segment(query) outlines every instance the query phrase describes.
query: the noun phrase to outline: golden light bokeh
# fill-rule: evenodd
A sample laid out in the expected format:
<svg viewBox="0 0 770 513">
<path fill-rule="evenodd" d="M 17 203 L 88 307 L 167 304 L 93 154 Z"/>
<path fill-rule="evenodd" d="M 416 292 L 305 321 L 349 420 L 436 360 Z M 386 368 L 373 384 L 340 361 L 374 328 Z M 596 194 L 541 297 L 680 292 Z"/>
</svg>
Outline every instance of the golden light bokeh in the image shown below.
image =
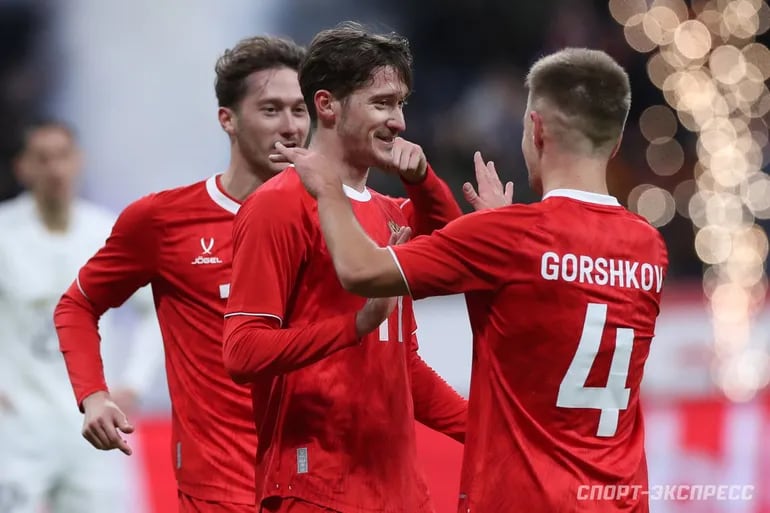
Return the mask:
<svg viewBox="0 0 770 513">
<path fill-rule="evenodd" d="M 769 218 L 765 216 L 766 212 L 770 216 L 770 177 L 763 173 L 755 173 L 748 178 L 741 188 L 741 196 L 744 202 L 749 209 L 757 218 L 764 219 Z"/>
<path fill-rule="evenodd" d="M 722 34 L 722 16 L 720 12 L 714 8 L 707 8 L 698 14 L 696 19 L 702 23 L 709 31 L 712 35 L 712 39 L 717 38 L 723 41 L 725 39 Z M 709 4 L 713 4 L 713 2 L 709 2 Z"/>
<path fill-rule="evenodd" d="M 647 5 L 645 0 L 609 0 L 609 11 L 613 18 L 619 23 L 623 25 L 627 25 L 630 18 L 634 15 L 643 15 L 647 10 Z"/>
<path fill-rule="evenodd" d="M 688 179 L 679 183 L 675 188 L 673 193 L 673 197 L 675 201 L 676 210 L 679 215 L 686 218 L 690 219 L 689 208 L 690 200 L 695 193 L 697 185 L 694 179 Z"/>
<path fill-rule="evenodd" d="M 671 109 L 663 105 L 654 105 L 645 109 L 640 116 L 639 123 L 639 127 L 642 134 L 649 142 L 659 142 L 674 137 L 678 127 L 677 118 Z"/>
<path fill-rule="evenodd" d="M 674 44 L 679 53 L 688 59 L 695 60 L 702 58 L 709 53 L 712 44 L 711 35 L 707 27 L 701 22 L 697 20 L 688 20 L 678 25 L 674 32 Z"/>
<path fill-rule="evenodd" d="M 649 39 L 645 31 L 643 23 L 646 14 L 634 14 L 629 19 L 625 25 L 624 32 L 626 40 L 631 47 L 637 51 L 644 53 L 651 51 L 657 47 L 656 43 Z"/>
<path fill-rule="evenodd" d="M 680 181 L 671 194 L 655 185 L 642 184 L 629 193 L 628 205 L 658 227 L 667 224 L 676 213 L 690 219 L 696 230 L 694 250 L 704 264 L 703 288 L 710 302 L 714 340 L 714 380 L 728 398 L 740 402 L 754 397 L 759 389 L 770 385 L 770 340 L 755 344 L 753 314 L 765 304 L 769 281 L 765 270 L 769 246 L 766 231 L 754 221 L 770 218 L 770 177 L 761 169 L 767 160 L 769 139 L 767 118 L 770 113 L 770 49 L 756 41 L 756 36 L 770 30 L 770 8 L 765 0 L 700 0 L 691 2 L 689 9 L 682 0 L 656 0 L 649 2 L 610 0 L 610 8 L 614 18 L 623 24 L 627 41 L 635 50 L 651 54 L 647 62 L 647 73 L 652 83 L 660 89 L 669 108 L 658 104 L 643 111 L 638 125 L 648 144 L 645 156 L 649 168 L 658 175 L 673 175 L 684 166 L 684 151 L 676 139 L 676 121 L 698 136 L 695 147 L 698 160 L 693 167 L 693 177 Z"/>
<path fill-rule="evenodd" d="M 759 28 L 759 19 L 757 6 L 748 0 L 732 0 L 725 8 L 723 12 L 723 18 L 725 26 L 731 35 L 741 39 L 747 39 L 754 36 Z"/>
<path fill-rule="evenodd" d="M 642 28 L 648 39 L 659 46 L 670 44 L 674 39 L 674 33 L 680 23 L 678 16 L 673 10 L 666 6 L 656 5 L 651 8 L 642 18 Z"/>
<path fill-rule="evenodd" d="M 667 60 L 664 55 L 657 51 L 648 61 L 647 64 L 647 72 L 650 79 L 653 84 L 660 89 L 663 89 L 664 82 L 667 78 L 675 69 Z"/>
<path fill-rule="evenodd" d="M 723 192 L 710 195 L 706 201 L 705 206 L 705 210 L 706 220 L 709 225 L 722 227 L 730 229 L 739 229 L 745 227 L 748 220 L 744 212 L 743 205 L 739 197 L 729 193 Z"/>
<path fill-rule="evenodd" d="M 758 69 L 762 76 L 763 80 L 770 78 L 770 50 L 764 45 L 757 43 L 751 43 L 742 48 L 741 52 L 744 56 L 745 60 L 750 63 Z"/>
<path fill-rule="evenodd" d="M 706 227 L 708 223 L 706 215 L 706 207 L 709 197 L 714 194 L 703 190 L 696 192 L 690 199 L 688 203 L 688 216 L 691 220 L 694 226 L 698 228 L 702 228 Z"/>
<path fill-rule="evenodd" d="M 678 172 L 684 163 L 684 152 L 680 144 L 674 138 L 661 138 L 649 144 L 646 153 L 646 160 L 650 168 L 657 174 L 663 176 L 669 176 Z"/>
<path fill-rule="evenodd" d="M 676 210 L 673 196 L 667 191 L 658 187 L 652 186 L 641 192 L 636 203 L 636 212 L 644 217 L 654 226 L 659 227 L 668 224 L 673 218 Z"/>
<path fill-rule="evenodd" d="M 746 60 L 744 55 L 737 47 L 730 45 L 722 45 L 712 50 L 709 60 L 709 68 L 713 77 L 724 85 L 733 85 L 738 83 L 746 74 Z"/>
<path fill-rule="evenodd" d="M 698 256 L 704 263 L 711 264 L 718 264 L 727 260 L 732 250 L 732 240 L 728 229 L 716 226 L 707 226 L 697 232 L 695 239 L 695 249 Z"/>
</svg>

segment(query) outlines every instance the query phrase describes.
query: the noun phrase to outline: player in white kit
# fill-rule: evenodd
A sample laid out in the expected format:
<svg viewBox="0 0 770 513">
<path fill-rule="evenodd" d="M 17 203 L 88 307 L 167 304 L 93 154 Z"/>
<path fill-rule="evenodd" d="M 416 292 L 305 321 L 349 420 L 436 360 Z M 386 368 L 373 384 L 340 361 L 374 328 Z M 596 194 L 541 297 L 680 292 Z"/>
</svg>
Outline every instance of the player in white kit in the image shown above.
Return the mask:
<svg viewBox="0 0 770 513">
<path fill-rule="evenodd" d="M 82 263 L 104 244 L 114 222 L 114 216 L 104 209 L 74 197 L 75 182 L 81 166 L 81 158 L 72 130 L 56 121 L 36 124 L 25 135 L 24 144 L 14 166 L 27 191 L 18 197 L 0 204 L 0 513 L 98 513 L 109 512 L 134 513 L 129 494 L 136 493 L 131 484 L 130 460 L 118 451 L 99 452 L 76 434 L 82 430 L 83 416 L 73 407 L 72 392 L 53 322 L 53 311 L 62 294 L 70 285 Z M 135 398 L 141 393 L 162 363 L 162 349 L 149 291 L 144 291 L 133 304 L 140 307 L 133 339 L 129 340 L 108 315 L 101 320 L 106 369 L 119 370 L 109 382 L 114 388 L 113 397 Z M 131 345 L 127 352 L 121 340 Z"/>
</svg>

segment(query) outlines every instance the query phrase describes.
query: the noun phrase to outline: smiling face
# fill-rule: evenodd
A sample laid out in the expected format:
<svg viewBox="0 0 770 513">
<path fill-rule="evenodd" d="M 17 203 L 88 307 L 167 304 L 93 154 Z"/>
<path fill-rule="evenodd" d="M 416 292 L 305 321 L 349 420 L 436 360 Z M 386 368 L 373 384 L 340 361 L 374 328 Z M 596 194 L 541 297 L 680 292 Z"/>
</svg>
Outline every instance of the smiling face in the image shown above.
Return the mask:
<svg viewBox="0 0 770 513">
<path fill-rule="evenodd" d="M 238 151 L 254 173 L 266 179 L 279 172 L 287 166 L 283 163 L 274 163 L 269 158 L 270 153 L 275 153 L 274 146 L 277 141 L 287 146 L 301 146 L 305 143 L 309 129 L 309 117 L 299 85 L 296 71 L 287 67 L 280 67 L 254 72 L 246 79 L 248 86 L 247 93 L 236 107 L 232 109 L 224 107 L 220 108 L 220 119 L 235 143 L 234 151 Z"/>
<path fill-rule="evenodd" d="M 342 142 L 347 158 L 351 163 L 365 167 L 374 166 L 389 159 L 392 153 L 394 138 L 406 129 L 403 109 L 409 89 L 400 76 L 392 67 L 384 66 L 374 70 L 368 84 L 356 90 L 341 101 L 341 109 L 337 132 Z"/>
</svg>

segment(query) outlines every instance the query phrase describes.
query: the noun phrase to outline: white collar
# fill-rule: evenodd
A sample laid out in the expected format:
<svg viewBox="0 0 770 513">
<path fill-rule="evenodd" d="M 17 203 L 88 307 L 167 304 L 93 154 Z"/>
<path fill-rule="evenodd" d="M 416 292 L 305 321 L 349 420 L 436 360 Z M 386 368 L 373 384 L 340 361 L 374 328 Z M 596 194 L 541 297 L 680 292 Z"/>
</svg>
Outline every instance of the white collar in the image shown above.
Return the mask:
<svg viewBox="0 0 770 513">
<path fill-rule="evenodd" d="M 613 196 L 607 195 L 572 189 L 554 189 L 545 194 L 542 199 L 544 200 L 551 197 L 564 197 L 573 199 L 584 202 L 610 206 L 621 206 L 617 199 Z"/>
<path fill-rule="evenodd" d="M 238 211 L 240 207 L 239 203 L 229 197 L 221 191 L 217 183 L 217 175 L 215 175 L 206 180 L 206 189 L 212 201 L 225 210 L 235 215 Z"/>
<path fill-rule="evenodd" d="M 365 187 L 363 191 L 361 192 L 347 185 L 343 184 L 343 190 L 346 196 L 351 199 L 361 202 L 368 202 L 371 198 L 371 194 L 368 188 Z"/>
</svg>

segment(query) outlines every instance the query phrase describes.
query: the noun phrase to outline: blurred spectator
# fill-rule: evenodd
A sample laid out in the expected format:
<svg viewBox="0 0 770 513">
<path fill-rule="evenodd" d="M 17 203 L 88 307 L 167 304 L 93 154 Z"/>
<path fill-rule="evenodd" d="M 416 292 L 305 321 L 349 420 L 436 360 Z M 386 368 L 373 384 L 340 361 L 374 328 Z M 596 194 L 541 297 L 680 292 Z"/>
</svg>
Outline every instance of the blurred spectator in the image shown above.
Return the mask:
<svg viewBox="0 0 770 513">
<path fill-rule="evenodd" d="M 23 132 L 23 148 L 14 161 L 14 170 L 28 191 L 0 205 L 0 229 L 6 241 L 0 249 L 0 448 L 0 510 L 18 513 L 37 513 L 44 505 L 50 513 L 98 513 L 106 511 L 132 513 L 133 509 L 127 474 L 129 461 L 119 454 L 96 451 L 79 436 L 83 419 L 75 403 L 54 327 L 53 313 L 56 303 L 76 275 L 80 265 L 98 249 L 110 232 L 114 217 L 96 205 L 74 198 L 74 191 L 82 160 L 73 131 L 59 122 L 42 122 Z M 115 318 L 107 317 L 103 322 L 105 360 L 110 370 L 120 367 L 119 375 L 111 374 L 115 400 L 127 411 L 134 411 L 139 396 L 162 366 L 162 348 L 149 294 L 145 289 L 132 304 L 143 312 L 129 358 L 120 360 L 116 351 L 122 345 Z"/>
</svg>

